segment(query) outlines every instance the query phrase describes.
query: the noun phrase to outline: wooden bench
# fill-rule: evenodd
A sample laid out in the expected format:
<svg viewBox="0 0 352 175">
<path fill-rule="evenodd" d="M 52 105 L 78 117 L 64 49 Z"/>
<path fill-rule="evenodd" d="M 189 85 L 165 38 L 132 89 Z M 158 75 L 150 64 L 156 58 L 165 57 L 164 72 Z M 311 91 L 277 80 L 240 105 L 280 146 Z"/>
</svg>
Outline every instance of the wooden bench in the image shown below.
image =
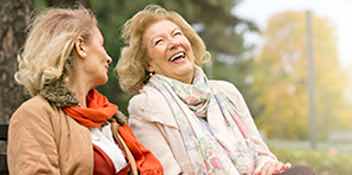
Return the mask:
<svg viewBox="0 0 352 175">
<path fill-rule="evenodd" d="M 10 174 L 8 172 L 7 161 L 6 152 L 4 153 L 0 153 L 0 175 L 6 175 Z M 7 140 L 8 126 L 7 124 L 0 124 L 0 141 L 6 143 Z"/>
</svg>

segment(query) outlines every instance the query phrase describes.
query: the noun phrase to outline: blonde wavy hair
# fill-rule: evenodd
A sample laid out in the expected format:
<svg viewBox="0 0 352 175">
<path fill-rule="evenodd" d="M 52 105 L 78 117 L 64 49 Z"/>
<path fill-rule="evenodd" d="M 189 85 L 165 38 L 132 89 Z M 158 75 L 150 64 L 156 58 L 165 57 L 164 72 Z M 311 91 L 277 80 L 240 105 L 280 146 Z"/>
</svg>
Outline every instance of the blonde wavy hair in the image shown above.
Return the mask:
<svg viewBox="0 0 352 175">
<path fill-rule="evenodd" d="M 176 12 L 167 10 L 157 5 L 149 5 L 137 13 L 124 24 L 122 33 L 122 37 L 126 45 L 122 49 L 120 58 L 116 67 L 115 68 L 115 72 L 119 79 L 119 83 L 123 91 L 131 93 L 135 93 L 149 80 L 149 72 L 147 71 L 148 59 L 146 49 L 143 43 L 143 35 L 145 30 L 152 24 L 161 20 L 168 20 L 178 25 L 187 38 L 190 42 L 194 53 L 196 65 L 201 65 L 205 63 L 210 59 L 210 55 L 205 46 L 204 42 L 188 23 L 187 23 L 185 19 Z"/>
<path fill-rule="evenodd" d="M 93 13 L 83 7 L 79 7 L 75 9 L 66 9 L 54 8 L 43 11 L 36 16 L 29 27 L 29 33 L 24 45 L 23 51 L 18 56 L 18 70 L 15 74 L 15 80 L 26 88 L 32 96 L 37 95 L 44 86 L 62 77 L 66 68 L 67 62 L 73 58 L 74 42 L 81 36 L 86 42 L 90 38 L 93 27 L 98 25 L 96 19 Z"/>
</svg>

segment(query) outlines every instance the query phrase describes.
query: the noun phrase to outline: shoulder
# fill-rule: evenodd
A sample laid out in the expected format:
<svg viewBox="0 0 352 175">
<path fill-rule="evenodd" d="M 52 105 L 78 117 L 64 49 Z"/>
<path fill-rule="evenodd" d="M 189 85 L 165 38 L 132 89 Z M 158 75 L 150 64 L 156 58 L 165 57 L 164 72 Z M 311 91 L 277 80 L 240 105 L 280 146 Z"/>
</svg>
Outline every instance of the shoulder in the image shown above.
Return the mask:
<svg viewBox="0 0 352 175">
<path fill-rule="evenodd" d="M 172 126 L 176 126 L 172 117 L 172 112 L 165 97 L 156 89 L 152 87 L 148 86 L 144 86 L 142 90 L 138 94 L 134 96 L 130 99 L 128 107 L 129 117 L 129 121 L 131 121 L 135 119 L 153 122 L 156 122 Z"/>
<path fill-rule="evenodd" d="M 11 117 L 10 122 L 11 124 L 14 123 L 18 122 L 28 124 L 46 120 L 49 116 L 53 115 L 55 110 L 49 103 L 47 100 L 40 96 L 35 96 L 30 99 L 26 101 L 15 111 Z"/>
<path fill-rule="evenodd" d="M 165 104 L 164 98 L 160 92 L 154 88 L 146 86 L 140 91 L 140 92 L 132 97 L 129 102 L 128 109 L 129 112 L 133 112 L 135 110 L 144 110 L 153 109 L 153 107 Z"/>
<path fill-rule="evenodd" d="M 35 96 L 29 99 L 23 103 L 22 104 L 20 107 L 24 107 L 28 106 L 38 108 L 45 107 L 43 106 L 49 107 L 51 106 L 47 100 L 43 97 L 39 95 Z"/>
<path fill-rule="evenodd" d="M 235 86 L 230 82 L 222 80 L 209 80 L 209 82 L 208 82 L 210 86 L 215 87 L 220 87 L 231 88 L 235 88 Z"/>
<path fill-rule="evenodd" d="M 53 111 L 53 108 L 46 99 L 41 96 L 38 95 L 31 98 L 23 103 L 22 104 L 16 111 L 15 113 L 22 112 L 26 112 L 24 111 L 30 112 L 28 111 L 37 112 L 48 112 Z"/>
<path fill-rule="evenodd" d="M 235 106 L 239 113 L 244 113 L 244 115 L 250 115 L 247 105 L 242 95 L 238 89 L 237 90 L 236 86 L 229 82 L 225 81 L 212 80 L 210 81 L 209 82 L 209 86 L 211 87 L 215 94 L 218 94 L 226 98 Z"/>
<path fill-rule="evenodd" d="M 211 87 L 215 94 L 218 94 L 229 99 L 238 109 L 239 111 L 243 110 L 245 111 L 247 110 L 247 106 L 245 101 L 242 95 L 236 86 L 229 82 L 225 81 L 214 80 L 210 80 L 209 82 L 209 86 Z"/>
<path fill-rule="evenodd" d="M 221 80 L 209 80 L 209 86 L 214 90 L 218 92 L 226 93 L 225 94 L 225 95 L 238 96 L 242 96 L 240 92 L 236 86 L 230 82 Z"/>
</svg>

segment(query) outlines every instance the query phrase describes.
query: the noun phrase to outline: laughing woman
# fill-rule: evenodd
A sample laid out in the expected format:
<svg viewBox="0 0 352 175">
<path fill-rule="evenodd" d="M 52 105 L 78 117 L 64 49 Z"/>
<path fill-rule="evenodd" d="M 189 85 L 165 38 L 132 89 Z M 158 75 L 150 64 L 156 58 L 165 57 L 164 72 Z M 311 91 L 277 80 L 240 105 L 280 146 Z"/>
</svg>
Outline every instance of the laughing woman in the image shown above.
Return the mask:
<svg viewBox="0 0 352 175">
<path fill-rule="evenodd" d="M 126 175 L 130 173 L 134 175 L 162 175 L 162 167 L 158 160 L 138 142 L 124 121 L 123 114 L 118 111 L 117 106 L 109 102 L 107 98 L 98 92 L 95 88 L 106 83 L 108 79 L 108 67 L 112 60 L 103 46 L 104 39 L 97 25 L 95 16 L 85 8 L 77 9 L 50 9 L 39 14 L 34 20 L 23 50 L 19 57 L 19 69 L 15 76 L 17 82 L 25 87 L 33 97 L 20 106 L 11 118 L 9 130 L 8 151 L 8 162 L 10 174 L 32 175 L 36 174 L 59 175 Z"/>
<path fill-rule="evenodd" d="M 165 173 L 169 175 L 183 174 L 210 175 L 233 175 L 256 174 L 267 175 L 283 173 L 290 168 L 290 164 L 281 163 L 270 151 L 262 139 L 254 123 L 243 97 L 233 84 L 223 81 L 209 80 L 200 67 L 209 57 L 208 53 L 202 40 L 186 21 L 178 14 L 155 5 L 151 5 L 136 14 L 124 24 L 123 37 L 126 43 L 116 69 L 119 78 L 120 84 L 125 91 L 136 94 L 129 102 L 130 125 L 141 142 L 154 153 L 163 165 Z"/>
</svg>

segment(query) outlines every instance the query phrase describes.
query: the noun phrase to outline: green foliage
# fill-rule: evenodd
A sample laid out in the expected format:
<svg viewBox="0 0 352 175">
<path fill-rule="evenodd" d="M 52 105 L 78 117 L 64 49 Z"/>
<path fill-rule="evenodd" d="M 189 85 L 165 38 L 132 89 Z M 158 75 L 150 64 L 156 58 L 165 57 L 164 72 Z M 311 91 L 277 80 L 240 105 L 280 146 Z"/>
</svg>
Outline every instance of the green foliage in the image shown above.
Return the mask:
<svg viewBox="0 0 352 175">
<path fill-rule="evenodd" d="M 257 122 L 266 134 L 270 137 L 274 137 L 294 139 L 307 139 L 308 113 L 307 70 L 307 59 L 305 35 L 306 34 L 305 17 L 304 12 L 283 12 L 273 16 L 268 23 L 267 28 L 264 32 L 265 41 L 263 49 L 256 59 L 253 71 L 254 82 L 250 89 L 258 95 L 254 103 L 261 108 L 255 108 L 257 114 L 259 114 Z M 347 107 L 343 97 L 345 90 L 345 76 L 338 63 L 338 58 L 336 48 L 336 40 L 334 36 L 334 29 L 325 18 L 314 16 L 313 21 L 315 68 L 316 66 L 315 77 L 316 103 L 318 135 L 320 139 L 326 138 L 328 134 L 328 129 L 342 127 L 341 123 L 346 123 L 350 115 L 350 111 Z"/>
<path fill-rule="evenodd" d="M 34 5 L 35 9 L 39 9 L 45 7 L 47 7 L 47 1 L 45 0 L 33 0 L 33 7 Z"/>
</svg>

